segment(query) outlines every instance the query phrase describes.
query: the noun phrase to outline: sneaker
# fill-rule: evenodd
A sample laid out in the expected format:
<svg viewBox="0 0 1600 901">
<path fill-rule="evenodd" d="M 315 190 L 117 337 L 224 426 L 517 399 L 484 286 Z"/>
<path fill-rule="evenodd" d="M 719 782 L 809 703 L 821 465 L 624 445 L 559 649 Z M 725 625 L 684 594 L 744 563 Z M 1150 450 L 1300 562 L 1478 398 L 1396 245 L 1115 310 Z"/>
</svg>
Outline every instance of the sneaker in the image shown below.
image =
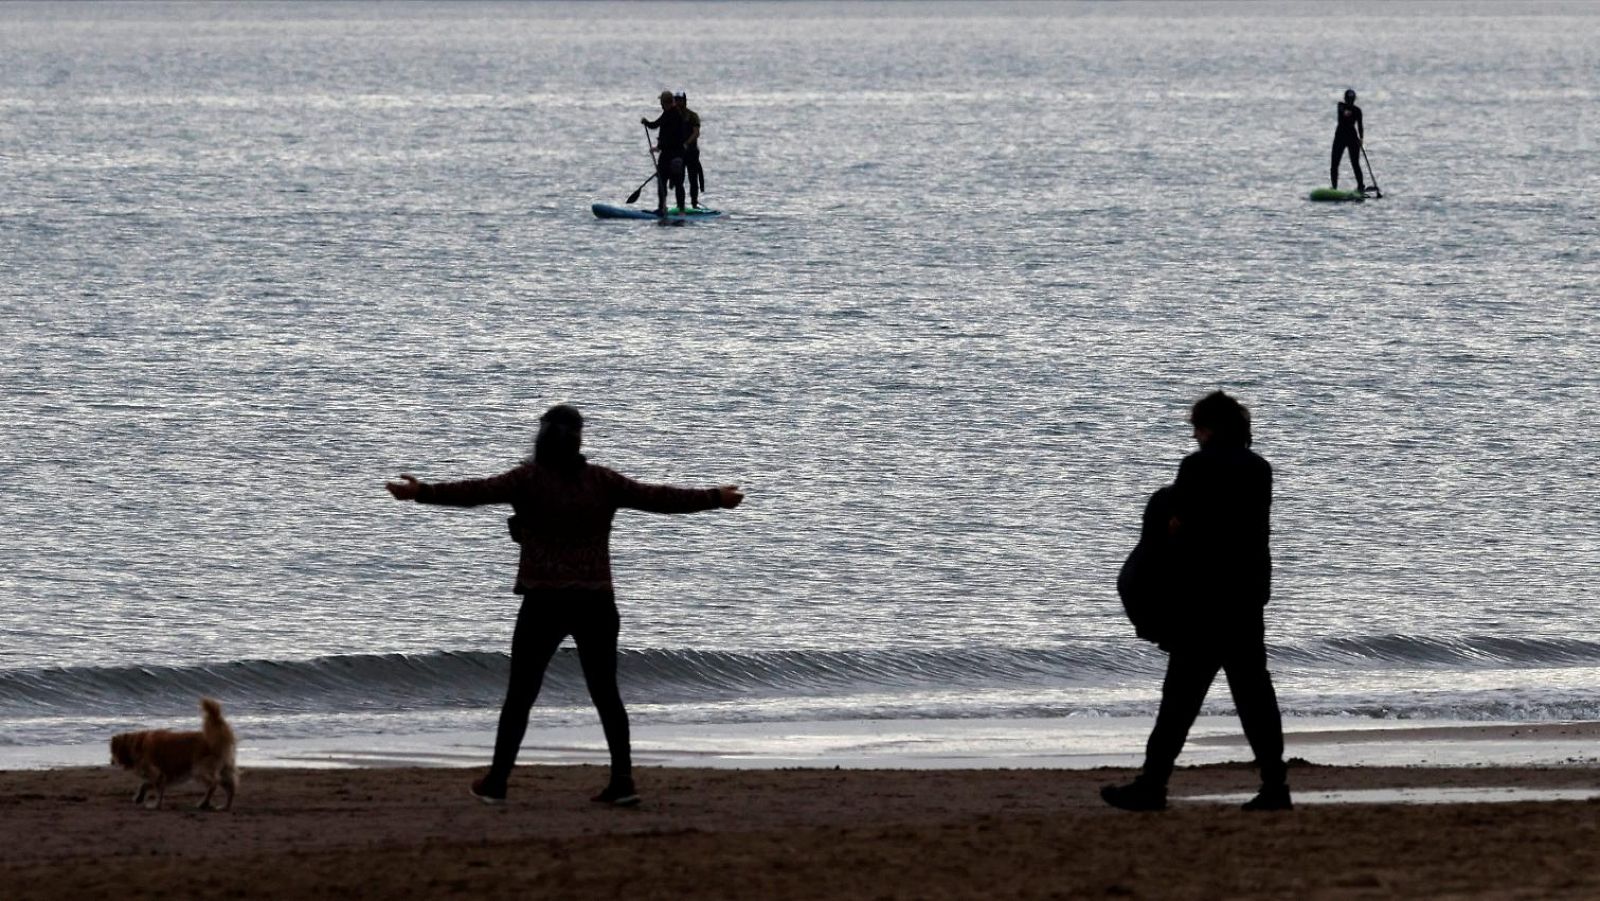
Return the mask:
<svg viewBox="0 0 1600 901">
<path fill-rule="evenodd" d="M 1263 785 L 1259 792 L 1254 798 L 1242 805 L 1242 810 L 1251 812 L 1264 811 L 1286 811 L 1294 809 L 1288 785 L 1269 786 Z"/>
<path fill-rule="evenodd" d="M 640 804 L 641 800 L 631 779 L 614 779 L 607 787 L 591 798 L 592 802 L 607 804 L 618 807 L 632 807 Z"/>
<path fill-rule="evenodd" d="M 490 777 L 484 776 L 473 781 L 469 789 L 472 796 L 484 804 L 492 806 L 499 806 L 506 804 L 506 790 L 504 785 L 491 782 Z"/>
<path fill-rule="evenodd" d="M 1161 811 L 1167 808 L 1166 787 L 1136 780 L 1130 784 L 1118 786 L 1114 785 L 1102 787 L 1100 794 L 1103 800 L 1111 806 L 1127 811 Z"/>
</svg>

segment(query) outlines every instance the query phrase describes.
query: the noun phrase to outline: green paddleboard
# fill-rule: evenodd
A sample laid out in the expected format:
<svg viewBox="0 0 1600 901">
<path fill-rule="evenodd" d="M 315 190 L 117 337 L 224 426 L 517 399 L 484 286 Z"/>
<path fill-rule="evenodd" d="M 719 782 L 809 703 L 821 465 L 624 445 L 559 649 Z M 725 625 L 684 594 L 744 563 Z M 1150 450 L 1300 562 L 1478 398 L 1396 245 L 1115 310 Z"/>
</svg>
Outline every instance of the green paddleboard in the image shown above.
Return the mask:
<svg viewBox="0 0 1600 901">
<path fill-rule="evenodd" d="M 1335 189 L 1331 188 L 1319 188 L 1312 191 L 1309 196 L 1310 201 L 1327 202 L 1360 202 L 1365 200 L 1365 196 L 1361 192 Z"/>
</svg>

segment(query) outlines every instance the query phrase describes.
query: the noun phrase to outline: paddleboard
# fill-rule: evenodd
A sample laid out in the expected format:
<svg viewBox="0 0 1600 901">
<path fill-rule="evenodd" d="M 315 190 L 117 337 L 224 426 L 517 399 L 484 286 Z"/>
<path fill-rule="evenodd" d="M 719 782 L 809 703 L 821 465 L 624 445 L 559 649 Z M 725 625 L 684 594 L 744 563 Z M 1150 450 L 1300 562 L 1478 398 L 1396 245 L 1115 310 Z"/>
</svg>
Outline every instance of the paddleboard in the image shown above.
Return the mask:
<svg viewBox="0 0 1600 901">
<path fill-rule="evenodd" d="M 653 209 L 641 209 L 615 206 L 596 202 L 592 207 L 592 212 L 596 217 L 604 219 L 637 219 L 663 221 Z M 665 221 L 700 221 L 718 218 L 722 215 L 721 211 L 704 208 L 693 208 L 685 209 L 674 207 L 668 209 Z"/>
<path fill-rule="evenodd" d="M 1310 201 L 1327 202 L 1360 202 L 1366 199 L 1362 192 L 1327 188 L 1319 188 L 1312 191 L 1309 196 Z"/>
</svg>

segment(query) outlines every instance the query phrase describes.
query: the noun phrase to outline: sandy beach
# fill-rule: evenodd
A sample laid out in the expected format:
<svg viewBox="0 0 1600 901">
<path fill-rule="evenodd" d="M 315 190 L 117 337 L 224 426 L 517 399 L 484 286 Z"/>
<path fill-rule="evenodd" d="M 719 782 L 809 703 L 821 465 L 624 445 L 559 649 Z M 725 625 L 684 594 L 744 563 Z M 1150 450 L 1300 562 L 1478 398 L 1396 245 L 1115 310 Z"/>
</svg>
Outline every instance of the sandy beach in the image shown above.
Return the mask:
<svg viewBox="0 0 1600 901">
<path fill-rule="evenodd" d="M 1544 767 L 1427 767 L 1323 766 L 1301 761 L 1290 774 L 1301 805 L 1291 814 L 1245 814 L 1221 799 L 1253 790 L 1255 774 L 1243 764 L 1212 764 L 1180 770 L 1173 779 L 1174 809 L 1158 814 L 1128 814 L 1101 805 L 1097 787 L 1132 775 L 1127 769 L 714 769 L 648 766 L 638 773 L 645 804 L 629 811 L 597 806 L 586 799 L 604 780 L 604 770 L 590 766 L 535 766 L 518 769 L 510 805 L 490 809 L 468 798 L 466 786 L 476 768 L 262 769 L 246 772 L 234 811 L 205 814 L 188 809 L 200 795 L 193 785 L 169 793 L 168 810 L 146 811 L 132 806 L 133 776 L 105 767 L 0 772 L 0 880 L 7 898 L 255 897 L 1004 898 L 1107 896 L 1202 898 L 1348 898 L 1450 896 L 1532 898 L 1600 896 L 1600 801 L 1519 801 L 1501 791 L 1496 803 L 1315 803 L 1320 793 L 1375 789 L 1504 788 L 1600 791 L 1600 769 L 1591 764 Z"/>
</svg>

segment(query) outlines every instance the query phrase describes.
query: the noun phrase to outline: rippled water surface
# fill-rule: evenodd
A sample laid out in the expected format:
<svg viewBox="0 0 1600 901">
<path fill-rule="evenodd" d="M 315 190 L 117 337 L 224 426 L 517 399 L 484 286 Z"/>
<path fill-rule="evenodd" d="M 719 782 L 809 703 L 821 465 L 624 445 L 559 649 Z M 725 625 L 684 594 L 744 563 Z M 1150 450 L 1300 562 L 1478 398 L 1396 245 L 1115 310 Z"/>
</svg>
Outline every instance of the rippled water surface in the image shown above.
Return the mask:
<svg viewBox="0 0 1600 901">
<path fill-rule="evenodd" d="M 1600 329 L 1593 314 L 1600 277 L 1600 8 L 1586 4 L 830 4 L 0 5 L 0 338 L 6 401 L 0 408 L 0 594 L 6 605 L 0 713 L 52 704 L 50 691 L 155 665 L 187 693 L 209 666 L 333 657 L 279 696 L 298 696 L 343 667 L 373 679 L 372 655 L 423 655 L 416 691 L 427 696 L 442 652 L 503 652 L 511 632 L 513 551 L 497 510 L 447 511 L 394 504 L 380 485 L 401 470 L 438 480 L 497 473 L 526 453 L 537 412 L 561 400 L 585 409 L 590 457 L 648 481 L 746 486 L 739 511 L 672 518 L 623 513 L 613 543 L 628 648 L 721 655 L 781 697 L 820 665 L 909 698 L 915 672 L 953 667 L 950 686 L 1002 684 L 1005 710 L 1030 711 L 1027 678 L 1052 685 L 1044 714 L 1119 708 L 1134 685 L 1147 708 L 1158 661 L 1133 641 L 1112 587 L 1144 501 L 1190 448 L 1186 404 L 1219 385 L 1252 405 L 1260 450 L 1276 468 L 1273 629 L 1291 710 L 1593 716 L 1600 707 Z M 686 228 L 592 218 L 591 202 L 619 204 L 650 171 L 639 119 L 662 87 L 685 89 L 703 118 L 708 200 L 729 215 Z M 1361 93 L 1381 202 L 1313 205 L 1305 194 L 1326 182 L 1334 103 L 1347 85 Z"/>
</svg>

